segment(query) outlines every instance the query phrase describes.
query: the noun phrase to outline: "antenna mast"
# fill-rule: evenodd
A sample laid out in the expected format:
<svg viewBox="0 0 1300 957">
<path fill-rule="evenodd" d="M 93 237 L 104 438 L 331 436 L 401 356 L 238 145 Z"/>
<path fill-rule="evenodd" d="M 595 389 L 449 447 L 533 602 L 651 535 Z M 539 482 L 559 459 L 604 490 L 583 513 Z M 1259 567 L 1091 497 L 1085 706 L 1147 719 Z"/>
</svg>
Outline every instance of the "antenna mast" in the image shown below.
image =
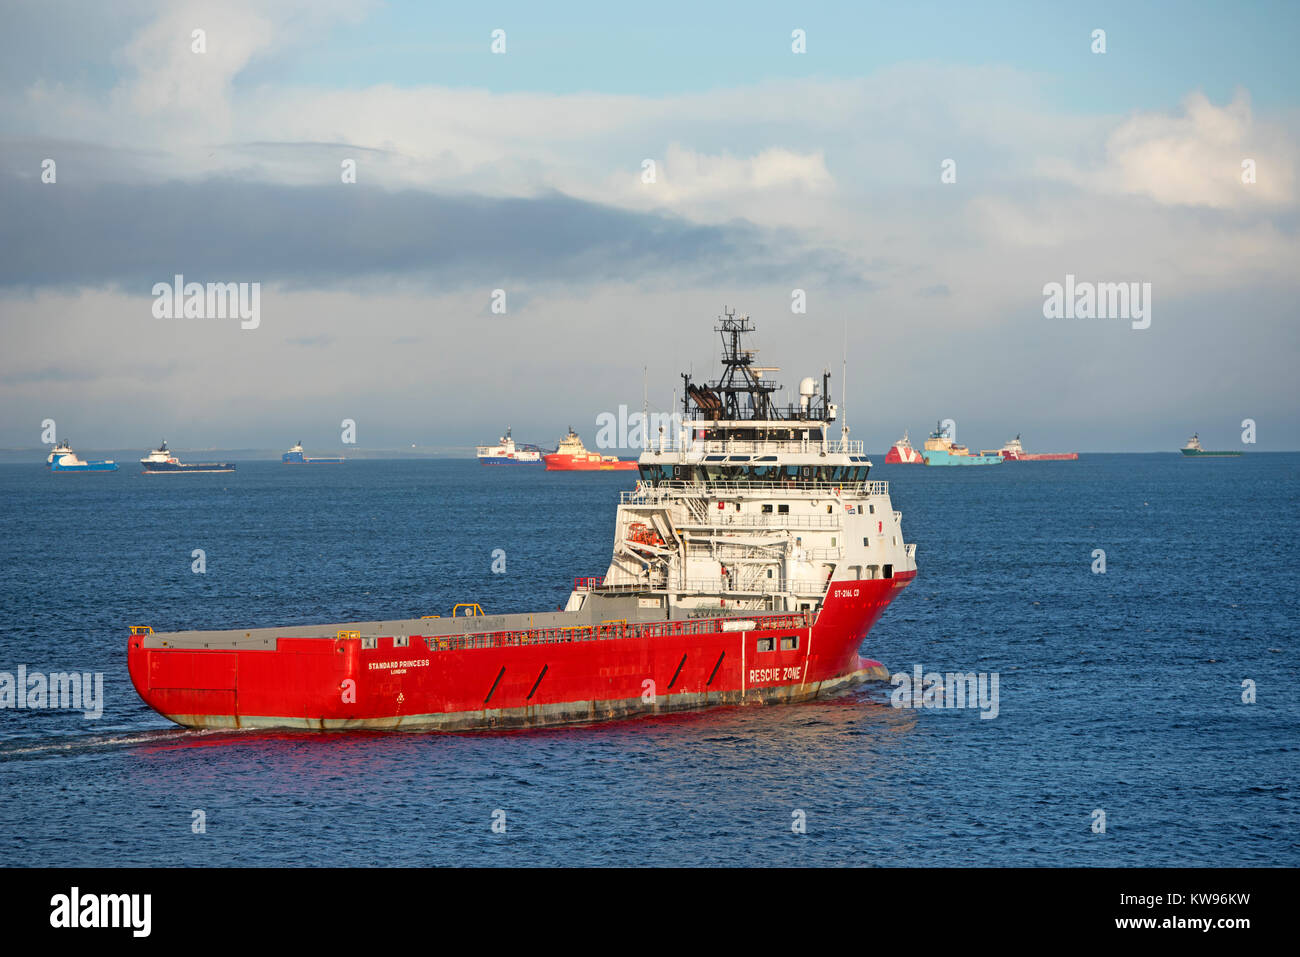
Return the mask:
<svg viewBox="0 0 1300 957">
<path fill-rule="evenodd" d="M 847 371 L 847 337 L 848 325 L 846 314 L 844 322 L 844 339 L 842 365 L 840 414 L 841 428 L 841 439 L 846 441 L 850 431 L 847 421 L 847 385 L 846 381 Z"/>
</svg>

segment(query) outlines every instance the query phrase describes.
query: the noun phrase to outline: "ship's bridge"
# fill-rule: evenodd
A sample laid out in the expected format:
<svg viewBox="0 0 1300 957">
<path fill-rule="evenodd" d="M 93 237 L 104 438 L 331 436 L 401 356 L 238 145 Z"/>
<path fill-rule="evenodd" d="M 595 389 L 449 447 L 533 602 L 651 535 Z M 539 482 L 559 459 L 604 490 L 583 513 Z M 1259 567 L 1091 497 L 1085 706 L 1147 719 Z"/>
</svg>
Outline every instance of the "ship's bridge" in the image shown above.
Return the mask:
<svg viewBox="0 0 1300 957">
<path fill-rule="evenodd" d="M 720 482 L 745 482 L 763 485 L 785 485 L 811 483 L 847 485 L 865 482 L 872 464 L 861 440 L 833 440 L 825 437 L 825 422 L 792 423 L 788 421 L 703 422 L 696 420 L 684 427 L 671 445 L 661 436 L 659 447 L 644 451 L 637 462 L 643 480 L 655 486 L 678 481 L 693 484 Z"/>
<path fill-rule="evenodd" d="M 830 399 L 830 372 L 800 380 L 795 403 L 778 403 L 779 386 L 768 375 L 778 369 L 754 364 L 755 350 L 744 348 L 740 338 L 752 330 L 747 318 L 726 310 L 716 330 L 722 334 L 722 376 L 710 382 L 697 382 L 685 374 L 680 420 L 650 438 L 637 460 L 642 482 L 624 494 L 618 508 L 613 556 L 601 584 L 571 593 L 568 610 L 599 608 L 601 618 L 619 618 L 629 609 L 660 608 L 667 616 L 739 611 L 778 610 L 816 612 L 832 582 L 869 581 L 915 570 L 915 547 L 903 541 L 899 514 L 892 507 L 886 483 L 867 480 L 872 465 L 862 442 L 828 435 L 841 412 Z"/>
</svg>

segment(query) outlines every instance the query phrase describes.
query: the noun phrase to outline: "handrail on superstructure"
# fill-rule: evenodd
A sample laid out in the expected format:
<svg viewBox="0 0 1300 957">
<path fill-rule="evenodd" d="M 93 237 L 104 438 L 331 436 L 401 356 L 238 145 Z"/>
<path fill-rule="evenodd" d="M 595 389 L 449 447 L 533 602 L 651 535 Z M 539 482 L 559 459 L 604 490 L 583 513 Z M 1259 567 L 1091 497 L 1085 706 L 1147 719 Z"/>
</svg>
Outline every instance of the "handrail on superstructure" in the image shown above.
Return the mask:
<svg viewBox="0 0 1300 957">
<path fill-rule="evenodd" d="M 758 513 L 739 513 L 710 509 L 707 518 L 674 519 L 674 524 L 679 528 L 784 528 L 830 530 L 838 530 L 844 526 L 843 513 L 827 515 L 816 514 L 812 515 L 770 512 Z"/>
<path fill-rule="evenodd" d="M 838 482 L 825 482 L 793 479 L 769 482 L 745 482 L 723 481 L 702 483 L 672 480 L 667 480 L 653 485 L 642 482 L 636 489 L 623 491 L 620 498 L 623 504 L 637 504 L 667 497 L 676 498 L 687 496 L 704 497 L 717 497 L 731 493 L 815 492 L 827 497 L 871 496 L 888 494 L 888 481 Z"/>
<path fill-rule="evenodd" d="M 858 455 L 866 454 L 864 440 L 822 439 L 810 437 L 806 440 L 802 438 L 782 439 L 693 439 L 665 441 L 662 451 L 655 444 L 642 453 L 681 454 L 695 452 L 710 454 L 750 454 L 764 452 L 775 452 L 824 451 L 828 453 Z"/>
</svg>

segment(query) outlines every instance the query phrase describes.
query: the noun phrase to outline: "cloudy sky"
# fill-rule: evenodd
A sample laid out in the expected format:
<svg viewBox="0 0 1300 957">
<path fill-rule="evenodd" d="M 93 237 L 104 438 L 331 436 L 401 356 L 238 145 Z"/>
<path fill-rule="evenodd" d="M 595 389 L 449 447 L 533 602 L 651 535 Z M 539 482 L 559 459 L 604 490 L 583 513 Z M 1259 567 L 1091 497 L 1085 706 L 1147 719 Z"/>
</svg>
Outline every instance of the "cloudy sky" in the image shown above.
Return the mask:
<svg viewBox="0 0 1300 957">
<path fill-rule="evenodd" d="M 597 413 L 641 405 L 644 368 L 652 409 L 669 410 L 680 371 L 711 372 L 717 350 L 712 320 L 727 305 L 755 319 L 762 364 L 780 366 L 787 388 L 830 365 L 836 393 L 847 331 L 847 413 L 854 435 L 879 454 L 907 427 L 916 439 L 940 417 L 957 421 L 959 439 L 978 449 L 1021 433 L 1030 450 L 1173 450 L 1195 429 L 1214 448 L 1239 443 L 1243 418 L 1256 420 L 1260 449 L 1300 449 L 1296 412 L 1300 244 L 1297 239 L 1300 7 L 1293 3 L 744 4 L 446 4 L 303 0 L 251 3 L 9 1 L 0 46 L 0 448 L 36 448 L 47 417 L 81 449 L 147 447 L 164 434 L 176 447 L 339 448 L 340 420 L 354 418 L 360 447 L 463 446 L 494 440 L 509 423 L 520 439 L 552 445 L 570 423 L 593 445 Z M 188 281 L 261 283 L 260 322 L 155 317 L 152 287 L 179 273 Z M 1077 282 L 1151 284 L 1149 329 L 1120 318 L 1046 319 L 1044 285 Z M 807 312 L 792 312 L 792 291 L 804 290 Z M 506 314 L 491 311 L 495 289 L 505 290 Z"/>
</svg>

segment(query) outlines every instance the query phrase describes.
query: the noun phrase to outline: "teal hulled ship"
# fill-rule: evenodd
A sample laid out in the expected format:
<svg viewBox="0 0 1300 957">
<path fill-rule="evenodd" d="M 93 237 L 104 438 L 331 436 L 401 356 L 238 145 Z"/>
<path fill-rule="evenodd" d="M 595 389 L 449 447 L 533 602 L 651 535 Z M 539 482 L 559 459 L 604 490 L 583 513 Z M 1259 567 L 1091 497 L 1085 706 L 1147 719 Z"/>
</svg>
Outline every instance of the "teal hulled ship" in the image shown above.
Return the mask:
<svg viewBox="0 0 1300 957">
<path fill-rule="evenodd" d="M 944 427 L 943 423 L 939 423 L 926 441 L 921 455 L 926 465 L 941 465 L 945 466 L 966 465 L 990 465 L 1001 464 L 1004 460 L 1000 454 L 974 454 L 966 447 L 953 442 L 950 432 Z"/>
<path fill-rule="evenodd" d="M 1238 457 L 1243 453 L 1239 451 L 1216 451 L 1204 450 L 1200 444 L 1198 434 L 1194 433 L 1185 446 L 1180 449 L 1183 456 L 1188 457 Z"/>
</svg>

